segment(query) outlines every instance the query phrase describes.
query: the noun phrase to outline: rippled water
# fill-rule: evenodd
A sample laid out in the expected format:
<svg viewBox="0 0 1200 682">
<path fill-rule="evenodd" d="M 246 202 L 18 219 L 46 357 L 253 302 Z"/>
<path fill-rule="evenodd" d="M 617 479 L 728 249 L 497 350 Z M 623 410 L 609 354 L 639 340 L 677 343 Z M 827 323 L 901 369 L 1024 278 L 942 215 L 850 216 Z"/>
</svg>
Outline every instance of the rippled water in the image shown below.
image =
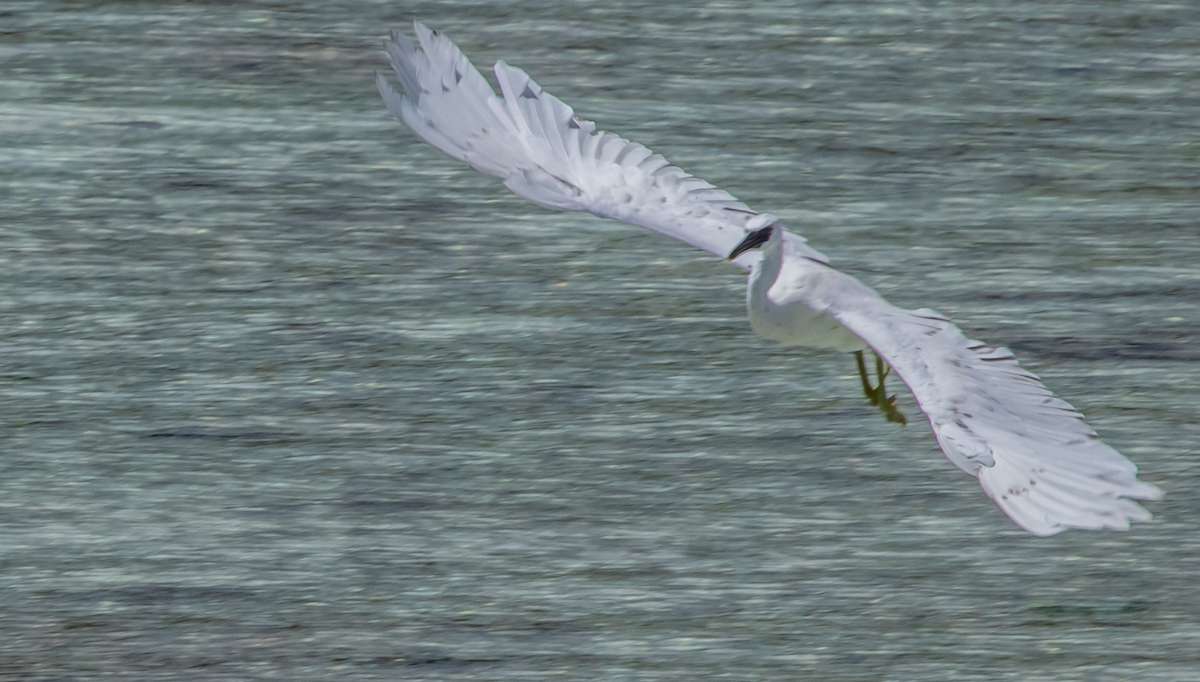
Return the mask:
<svg viewBox="0 0 1200 682">
<path fill-rule="evenodd" d="M 0 679 L 448 679 L 759 680 L 1200 680 L 1200 494 L 1195 397 L 1200 326 L 1200 15 L 1190 3 L 714 3 L 682 9 L 655 3 L 464 3 L 0 3 L 0 404 L 5 436 L 0 495 Z M 1151 523 L 1124 534 L 1073 532 L 1042 540 L 1022 533 L 940 454 L 926 425 L 890 426 L 862 399 L 848 355 L 777 347 L 748 333 L 741 273 L 692 248 L 619 223 L 541 210 L 429 147 L 388 118 L 372 83 L 386 29 L 415 17 L 447 32 L 481 65 L 504 57 L 604 127 L 644 143 L 758 208 L 779 214 L 843 267 L 905 307 L 934 306 L 977 338 L 1008 345 L 1167 493 Z"/>
</svg>

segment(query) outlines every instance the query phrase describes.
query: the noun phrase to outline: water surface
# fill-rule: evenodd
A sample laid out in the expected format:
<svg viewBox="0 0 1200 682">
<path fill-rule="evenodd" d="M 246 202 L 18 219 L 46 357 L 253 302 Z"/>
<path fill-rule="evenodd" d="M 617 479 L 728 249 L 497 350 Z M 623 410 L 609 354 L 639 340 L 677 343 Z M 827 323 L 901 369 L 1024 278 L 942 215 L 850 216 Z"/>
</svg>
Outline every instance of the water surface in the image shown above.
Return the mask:
<svg viewBox="0 0 1200 682">
<path fill-rule="evenodd" d="M 1200 669 L 1200 476 L 1195 391 L 1200 384 L 1200 184 L 1200 17 L 1188 3 L 1033 3 L 727 2 L 677 9 L 657 2 L 518 3 L 0 3 L 0 404 L 4 437 L 0 500 L 0 679 L 120 679 L 639 680 L 1195 680 Z M 941 453 L 910 400 L 910 427 L 888 425 L 861 397 L 849 355 L 779 347 L 749 334 L 740 272 L 699 251 L 634 227 L 536 208 L 420 141 L 389 118 L 372 85 L 386 29 L 418 17 L 447 32 L 481 66 L 503 57 L 605 128 L 642 142 L 757 208 L 779 214 L 835 262 L 902 306 L 933 306 L 976 338 L 1009 346 L 1167 494 L 1151 523 L 1124 534 L 1075 532 L 1038 540 L 1017 529 Z"/>
</svg>

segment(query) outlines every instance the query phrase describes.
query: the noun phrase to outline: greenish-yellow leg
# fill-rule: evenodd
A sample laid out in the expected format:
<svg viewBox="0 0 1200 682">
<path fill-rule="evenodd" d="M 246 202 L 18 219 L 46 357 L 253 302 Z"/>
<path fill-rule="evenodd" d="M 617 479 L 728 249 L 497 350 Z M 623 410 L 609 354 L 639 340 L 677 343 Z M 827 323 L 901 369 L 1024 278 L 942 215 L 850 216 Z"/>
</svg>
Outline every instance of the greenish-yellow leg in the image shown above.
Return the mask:
<svg viewBox="0 0 1200 682">
<path fill-rule="evenodd" d="M 876 373 L 878 380 L 878 386 L 871 385 L 862 351 L 854 351 L 864 393 L 872 405 L 878 407 L 889 422 L 905 425 L 907 421 L 905 416 L 897 407 L 895 395 L 887 396 L 885 386 L 885 377 L 891 373 L 891 368 L 876 353 L 875 357 Z"/>
</svg>

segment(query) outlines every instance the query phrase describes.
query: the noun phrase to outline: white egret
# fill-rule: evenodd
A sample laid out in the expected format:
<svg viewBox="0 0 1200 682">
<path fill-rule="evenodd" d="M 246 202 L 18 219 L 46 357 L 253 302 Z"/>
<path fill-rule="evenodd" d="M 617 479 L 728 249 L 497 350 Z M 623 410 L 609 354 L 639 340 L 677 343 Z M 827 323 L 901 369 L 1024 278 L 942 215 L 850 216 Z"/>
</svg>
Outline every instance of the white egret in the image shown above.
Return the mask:
<svg viewBox="0 0 1200 682">
<path fill-rule="evenodd" d="M 908 385 L 947 457 L 960 469 L 978 478 L 984 490 L 1016 524 L 1034 535 L 1049 536 L 1069 528 L 1127 530 L 1131 521 L 1148 521 L 1152 515 L 1132 500 L 1159 500 L 1159 489 L 1137 479 L 1135 465 L 1099 439 L 1077 411 L 1049 391 L 1004 348 L 994 348 L 967 338 L 946 318 L 929 309 L 906 310 L 895 307 L 854 278 L 838 271 L 801 237 L 782 228 L 774 216 L 753 211 L 726 192 L 682 171 L 645 147 L 601 130 L 539 87 L 526 73 L 501 61 L 493 68 L 502 92 L 499 98 L 481 75 L 452 42 L 418 22 L 414 24 L 420 47 L 395 30 L 385 48 L 404 93 L 396 93 L 380 73 L 377 85 L 390 111 L 426 141 L 479 170 L 500 177 L 513 192 L 550 208 L 587 211 L 652 229 L 724 257 L 750 272 L 747 299 L 750 322 L 755 333 L 786 344 L 823 347 L 855 353 L 866 394 L 893 422 L 904 419 L 882 385 L 891 369 Z M 875 352 L 878 386 L 870 385 L 862 352 Z"/>
</svg>

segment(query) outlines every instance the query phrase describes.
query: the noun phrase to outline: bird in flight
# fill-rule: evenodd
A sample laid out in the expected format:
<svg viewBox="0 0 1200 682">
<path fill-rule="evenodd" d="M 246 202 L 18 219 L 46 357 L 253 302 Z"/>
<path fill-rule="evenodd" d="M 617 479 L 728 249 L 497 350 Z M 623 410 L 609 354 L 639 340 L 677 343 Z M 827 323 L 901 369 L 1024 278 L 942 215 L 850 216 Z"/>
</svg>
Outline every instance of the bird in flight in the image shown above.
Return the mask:
<svg viewBox="0 0 1200 682">
<path fill-rule="evenodd" d="M 478 170 L 501 178 L 510 191 L 544 206 L 566 210 L 582 210 L 654 230 L 715 254 L 748 271 L 747 310 L 754 333 L 785 344 L 829 348 L 854 354 L 865 395 L 892 422 L 907 421 L 883 385 L 892 371 L 905 382 L 930 423 L 941 449 L 956 467 L 978 478 L 985 492 L 1019 526 L 1033 535 L 1049 536 L 1070 528 L 1127 530 L 1132 522 L 1150 521 L 1151 514 L 1133 500 L 1159 500 L 1160 489 L 1137 479 L 1137 466 L 1098 438 L 1079 413 L 1020 366 L 1010 350 L 969 339 L 947 318 L 929 309 L 905 310 L 892 305 L 860 281 L 833 268 L 828 259 L 769 214 L 754 211 L 726 192 L 669 164 L 663 157 L 577 117 L 571 107 L 541 89 L 526 73 L 499 60 L 493 69 L 502 93 L 498 95 L 451 40 L 415 21 L 417 43 L 395 30 L 385 48 L 403 93 L 396 92 L 382 73 L 376 80 L 389 111 L 432 145 Z M 864 352 L 874 355 L 875 384 L 871 379 Z"/>
</svg>

